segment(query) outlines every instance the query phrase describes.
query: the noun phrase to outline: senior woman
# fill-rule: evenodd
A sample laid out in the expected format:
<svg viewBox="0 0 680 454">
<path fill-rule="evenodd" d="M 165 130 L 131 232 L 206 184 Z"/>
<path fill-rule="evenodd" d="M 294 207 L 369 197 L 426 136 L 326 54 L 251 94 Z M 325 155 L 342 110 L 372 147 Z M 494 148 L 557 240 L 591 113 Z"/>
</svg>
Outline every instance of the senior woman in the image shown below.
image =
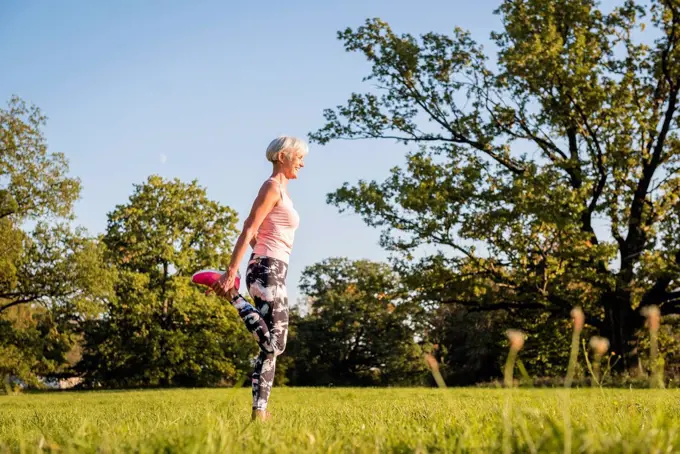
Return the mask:
<svg viewBox="0 0 680 454">
<path fill-rule="evenodd" d="M 252 420 L 269 420 L 270 414 L 266 411 L 270 393 L 274 380 L 276 359 L 285 349 L 288 331 L 288 304 L 286 282 L 289 258 L 293 247 L 294 235 L 299 223 L 299 216 L 287 191 L 288 181 L 298 178 L 298 173 L 304 165 L 303 160 L 308 151 L 308 145 L 302 140 L 294 137 L 282 136 L 272 141 L 266 151 L 266 157 L 273 165 L 272 174 L 262 185 L 234 248 L 228 270 L 211 286 L 217 295 L 229 298 L 247 327 L 257 340 L 261 351 L 256 361 L 252 377 Z M 255 304 L 255 308 L 238 293 L 238 270 L 249 243 L 253 249 L 246 271 L 246 287 Z"/>
</svg>

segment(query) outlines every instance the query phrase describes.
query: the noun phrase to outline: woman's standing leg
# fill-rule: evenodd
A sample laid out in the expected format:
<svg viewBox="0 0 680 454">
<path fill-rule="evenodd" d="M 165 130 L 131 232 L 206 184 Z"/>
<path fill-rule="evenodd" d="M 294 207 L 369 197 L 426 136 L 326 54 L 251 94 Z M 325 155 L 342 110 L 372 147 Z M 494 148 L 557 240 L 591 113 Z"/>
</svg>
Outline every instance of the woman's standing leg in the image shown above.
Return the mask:
<svg viewBox="0 0 680 454">
<path fill-rule="evenodd" d="M 254 256 L 249 262 L 246 277 L 246 282 L 248 290 L 255 303 L 254 307 L 241 298 L 234 303 L 250 332 L 254 334 L 258 341 L 261 351 L 257 359 L 252 377 L 253 395 L 253 410 L 265 411 L 274 379 L 276 359 L 285 349 L 288 332 L 288 305 L 286 284 L 287 266 L 285 262 L 267 257 L 260 257 Z"/>
</svg>

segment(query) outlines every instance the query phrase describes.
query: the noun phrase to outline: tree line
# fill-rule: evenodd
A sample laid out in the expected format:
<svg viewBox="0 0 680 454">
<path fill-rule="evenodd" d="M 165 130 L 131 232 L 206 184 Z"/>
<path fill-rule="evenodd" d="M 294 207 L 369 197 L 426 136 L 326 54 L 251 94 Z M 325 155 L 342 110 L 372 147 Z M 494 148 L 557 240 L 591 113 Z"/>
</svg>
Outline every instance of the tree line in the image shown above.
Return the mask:
<svg viewBox="0 0 680 454">
<path fill-rule="evenodd" d="M 361 216 L 368 226 L 382 229 L 381 245 L 393 254 L 388 264 L 334 257 L 306 267 L 300 284 L 306 301 L 292 312 L 289 348 L 279 362 L 278 382 L 293 385 L 390 385 L 433 384 L 424 355 L 435 357 L 447 383 L 465 385 L 499 378 L 507 344 L 505 329 L 520 328 L 528 335 L 520 361 L 532 377 L 563 376 L 569 358 L 569 314 L 575 306 L 585 311 L 585 335 L 608 338 L 613 366 L 620 375 L 645 375 L 649 369 L 644 314 L 653 306 L 664 316 L 659 339 L 668 376 L 677 373 L 680 340 L 675 329 L 680 308 L 680 149 L 678 105 L 680 86 L 680 4 L 677 0 L 627 1 L 605 10 L 591 0 L 505 0 L 497 9 L 503 28 L 490 36 L 498 57 L 493 61 L 468 32 L 456 27 L 452 33 L 397 34 L 380 18 L 337 33 L 348 52 L 357 52 L 369 62 L 373 91 L 351 95 L 346 104 L 324 111 L 325 124 L 309 135 L 318 145 L 341 139 L 394 140 L 407 146 L 406 162 L 383 181 L 348 182 L 327 197 L 328 203 Z M 42 131 L 45 119 L 38 108 L 14 97 L 0 115 L 0 376 L 36 387 L 47 379 L 77 377 L 83 385 L 112 387 L 233 385 L 245 381 L 256 349 L 229 304 L 207 296 L 188 281 L 194 269 L 225 266 L 239 225 L 235 211 L 208 198 L 200 184 L 152 176 L 135 186 L 130 199 L 111 209 L 105 233 L 95 236 L 73 226 L 73 205 L 82 189 L 79 179 L 69 176 L 66 156 L 48 151 Z"/>
<path fill-rule="evenodd" d="M 39 109 L 14 96 L 0 113 L 2 190 L 0 243 L 0 375 L 7 387 L 40 387 L 55 381 L 77 378 L 80 386 L 120 388 L 156 386 L 232 386 L 247 380 L 257 348 L 232 306 L 191 283 L 189 278 L 198 268 L 225 267 L 238 232 L 236 212 L 207 197 L 206 190 L 195 181 L 187 182 L 153 175 L 133 188 L 130 198 L 108 211 L 105 232 L 95 236 L 73 225 L 73 206 L 82 189 L 79 180 L 68 175 L 68 162 L 63 154 L 49 152 L 42 130 L 46 121 Z M 302 284 L 306 296 L 317 300 L 307 316 L 293 311 L 292 336 L 295 362 L 281 361 L 281 381 L 296 384 L 314 384 L 317 372 L 330 382 L 350 384 L 407 381 L 425 369 L 414 340 L 414 328 L 404 323 L 409 313 L 406 305 L 394 311 L 395 276 L 386 264 L 331 259 L 306 268 Z"/>
</svg>

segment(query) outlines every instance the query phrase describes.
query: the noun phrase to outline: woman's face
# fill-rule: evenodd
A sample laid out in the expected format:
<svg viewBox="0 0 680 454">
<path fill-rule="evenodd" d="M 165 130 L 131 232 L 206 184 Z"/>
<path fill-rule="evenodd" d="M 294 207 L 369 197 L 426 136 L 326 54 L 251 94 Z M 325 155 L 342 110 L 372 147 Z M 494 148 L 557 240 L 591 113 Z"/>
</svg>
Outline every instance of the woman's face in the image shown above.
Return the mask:
<svg viewBox="0 0 680 454">
<path fill-rule="evenodd" d="M 297 179 L 298 173 L 301 168 L 304 167 L 304 158 L 301 154 L 297 152 L 293 152 L 290 157 L 291 158 L 284 157 L 282 161 L 282 169 L 286 178 L 291 179 Z"/>
</svg>

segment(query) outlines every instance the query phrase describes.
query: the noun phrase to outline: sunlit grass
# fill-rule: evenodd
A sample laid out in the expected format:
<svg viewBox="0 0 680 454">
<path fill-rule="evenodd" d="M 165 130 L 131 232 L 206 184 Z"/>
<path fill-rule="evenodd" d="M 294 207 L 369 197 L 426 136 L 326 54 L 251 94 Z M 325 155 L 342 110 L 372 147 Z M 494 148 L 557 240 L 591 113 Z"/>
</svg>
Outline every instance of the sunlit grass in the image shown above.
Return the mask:
<svg viewBox="0 0 680 454">
<path fill-rule="evenodd" d="M 0 452 L 196 452 L 500 452 L 509 450 L 525 452 L 563 452 L 565 441 L 565 406 L 569 416 L 572 452 L 668 452 L 680 450 L 680 392 L 673 390 L 636 390 L 586 389 L 580 390 L 464 389 L 352 389 L 274 388 L 270 407 L 275 419 L 266 423 L 250 423 L 249 390 L 229 389 L 62 393 L 0 397 Z M 511 401 L 511 412 L 504 411 L 508 395 Z M 509 427 L 511 432 L 504 442 L 503 432 Z"/>
</svg>

